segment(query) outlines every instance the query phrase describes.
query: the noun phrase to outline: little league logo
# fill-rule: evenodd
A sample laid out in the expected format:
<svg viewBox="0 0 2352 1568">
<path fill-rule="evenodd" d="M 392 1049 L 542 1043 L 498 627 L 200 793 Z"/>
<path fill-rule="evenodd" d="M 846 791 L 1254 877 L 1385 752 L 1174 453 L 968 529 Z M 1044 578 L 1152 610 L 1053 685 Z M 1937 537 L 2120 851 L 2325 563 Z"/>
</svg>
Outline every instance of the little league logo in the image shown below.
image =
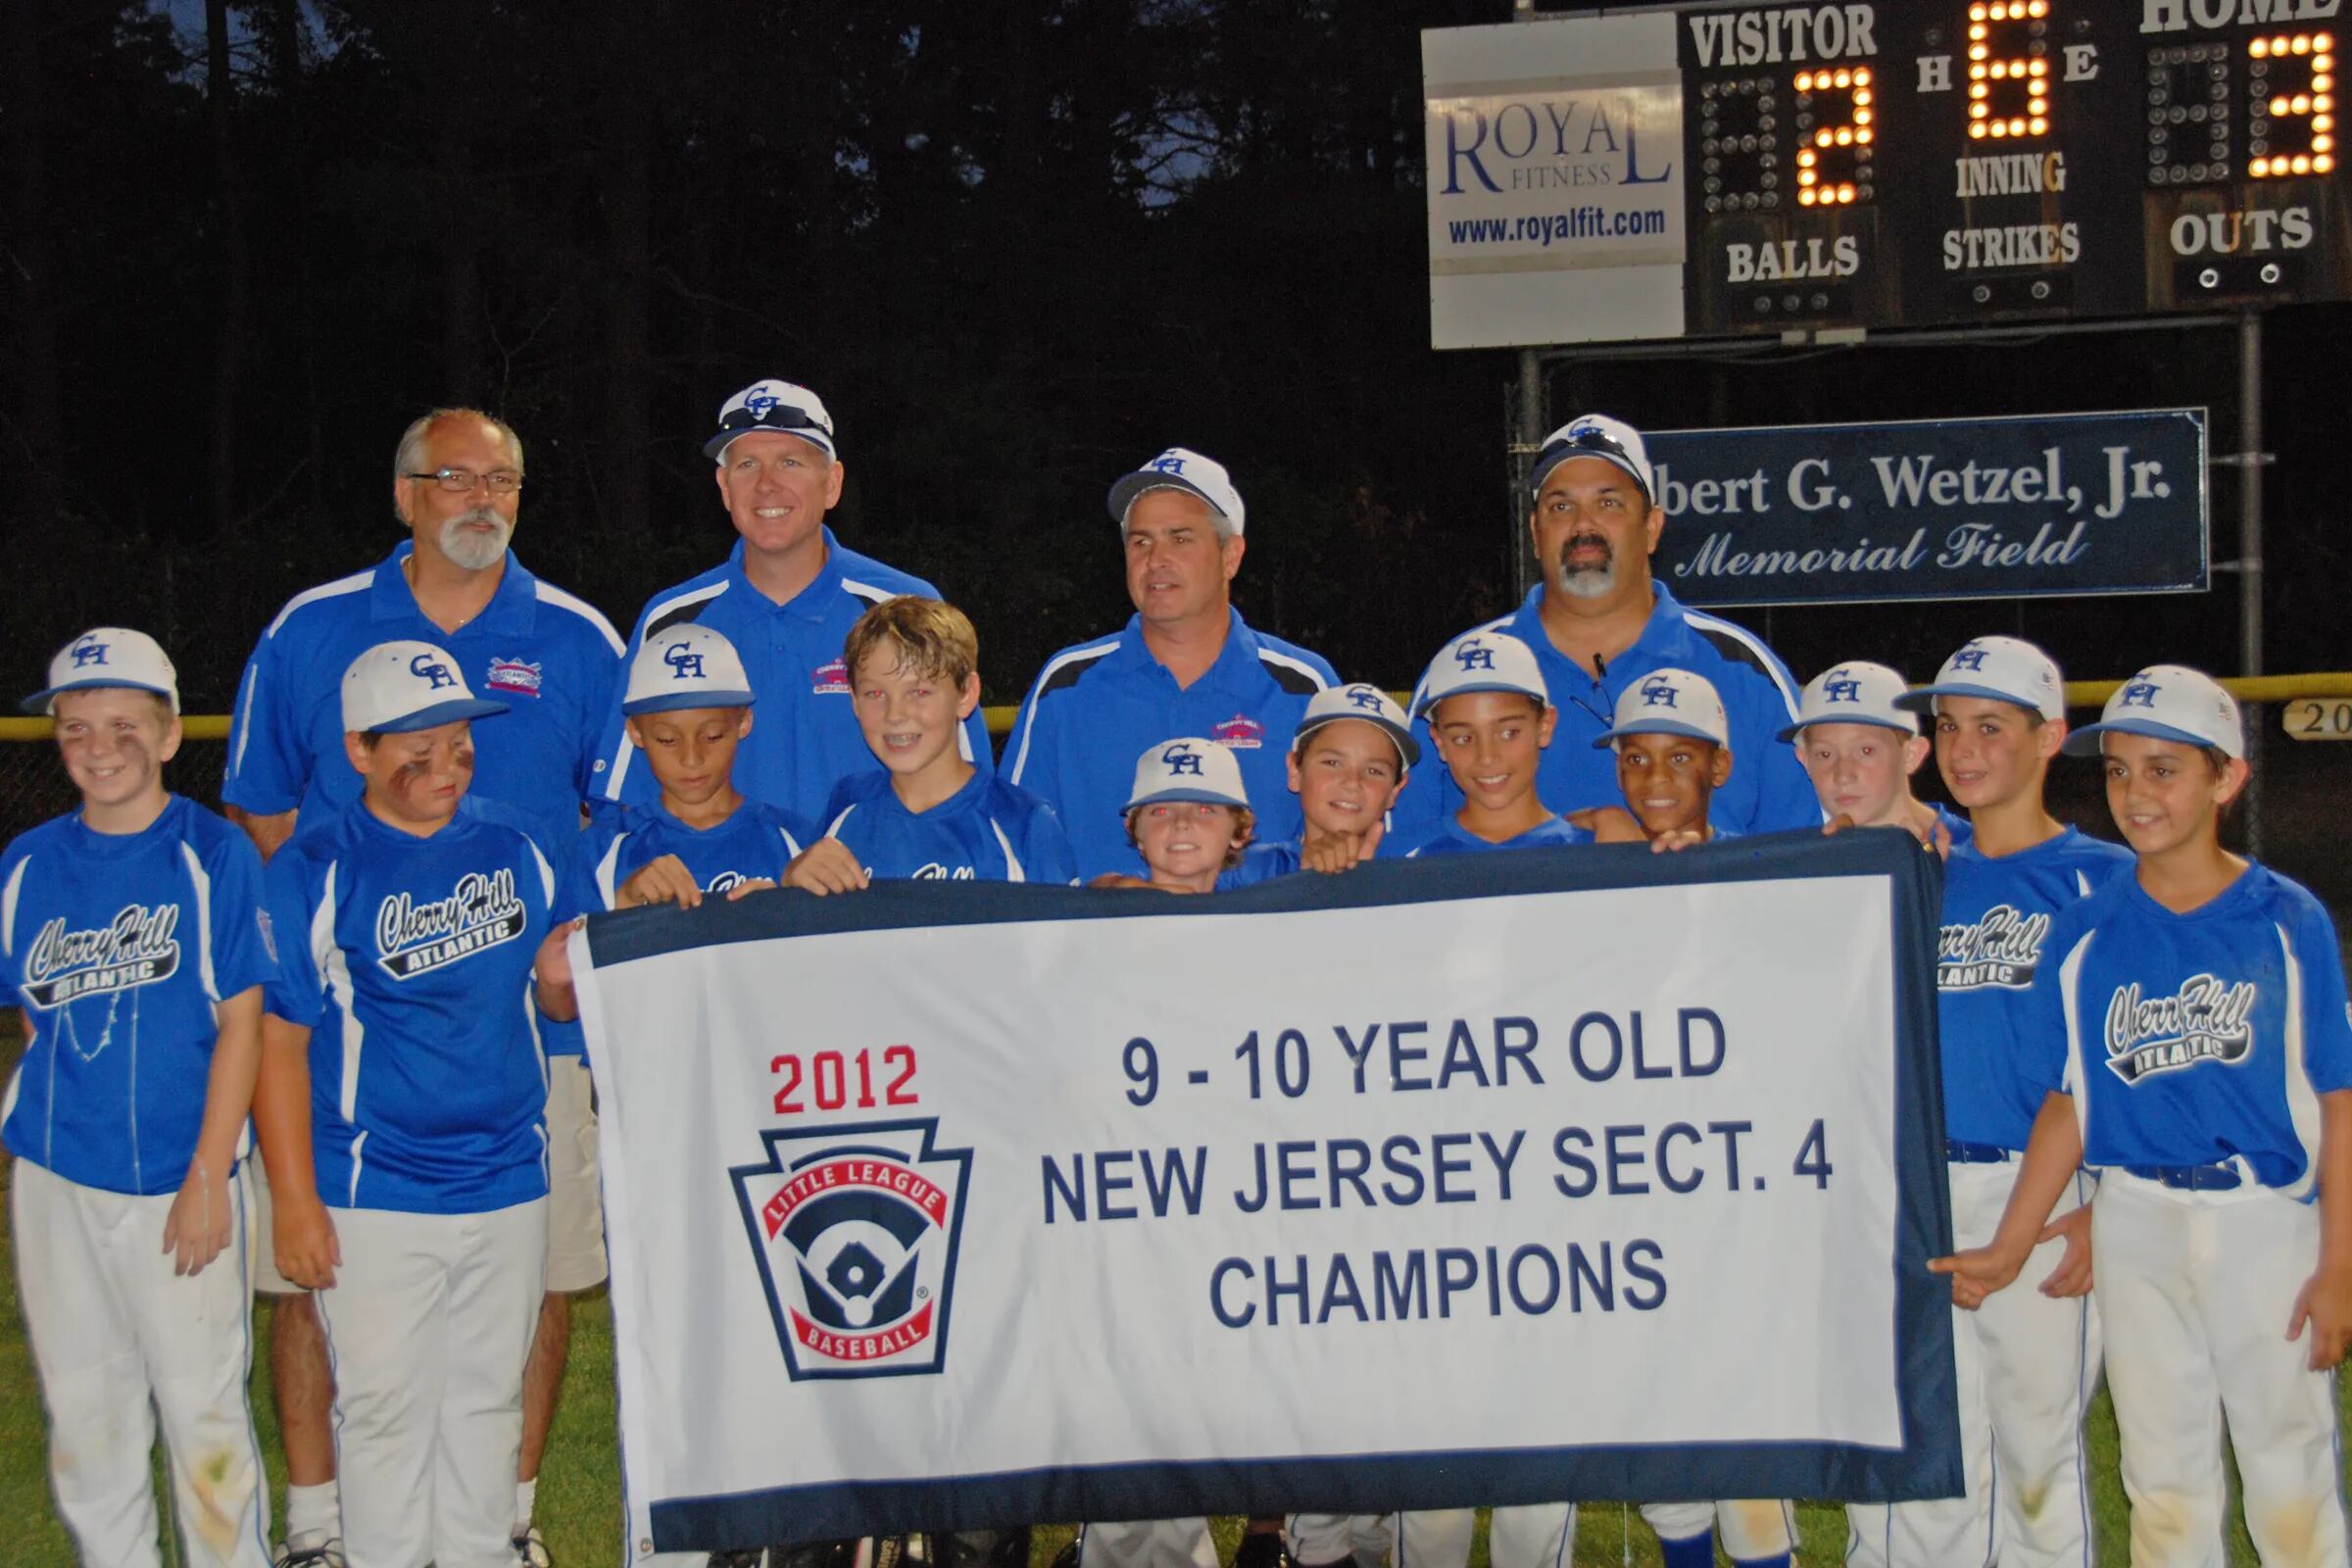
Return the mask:
<svg viewBox="0 0 2352 1568">
<path fill-rule="evenodd" d="M 936 1117 L 920 1120 L 763 1132 L 767 1160 L 730 1170 L 792 1380 L 930 1374 L 943 1370 L 971 1151 L 935 1149 Z"/>
<path fill-rule="evenodd" d="M 514 694 L 537 697 L 542 693 L 544 677 L 543 663 L 508 658 L 492 658 L 485 679 L 487 689 Z"/>
<path fill-rule="evenodd" d="M 817 695 L 849 694 L 850 689 L 849 672 L 845 662 L 838 658 L 814 669 L 812 676 L 811 693 Z"/>
<path fill-rule="evenodd" d="M 1213 726 L 1211 733 L 1212 738 L 1229 749 L 1259 749 L 1262 745 L 1264 730 L 1262 725 L 1246 715 L 1238 714 Z"/>
</svg>

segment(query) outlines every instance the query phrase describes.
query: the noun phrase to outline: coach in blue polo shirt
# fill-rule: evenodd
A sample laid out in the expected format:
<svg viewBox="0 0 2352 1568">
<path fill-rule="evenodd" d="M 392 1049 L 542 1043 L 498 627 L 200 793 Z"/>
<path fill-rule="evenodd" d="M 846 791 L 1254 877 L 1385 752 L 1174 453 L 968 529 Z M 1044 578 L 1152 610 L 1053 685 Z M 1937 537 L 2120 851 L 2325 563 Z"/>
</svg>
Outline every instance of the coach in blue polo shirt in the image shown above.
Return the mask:
<svg viewBox="0 0 2352 1568">
<path fill-rule="evenodd" d="M 903 594 L 941 597 L 932 584 L 842 547 L 822 518 L 840 499 L 845 474 L 832 419 L 815 392 L 770 378 L 751 385 L 725 402 L 704 453 L 715 462 L 717 489 L 740 538 L 725 564 L 651 598 L 627 645 L 630 658 L 648 635 L 690 620 L 718 630 L 736 647 L 758 700 L 753 728 L 737 752 L 732 782 L 740 793 L 805 820 L 819 821 L 836 785 L 845 778 L 880 770 L 856 719 L 842 652 L 848 633 L 867 608 Z M 659 802 L 659 787 L 627 737 L 616 691 L 604 725 L 599 800 L 643 807 Z M 976 709 L 957 742 L 967 760 L 984 772 L 994 767 L 984 720 Z"/>
<path fill-rule="evenodd" d="M 1668 666 L 1691 670 L 1715 685 L 1730 717 L 1734 766 L 1729 782 L 1714 796 L 1709 818 L 1717 828 L 1744 834 L 1820 824 L 1819 805 L 1793 749 L 1776 736 L 1796 719 L 1798 689 L 1785 665 L 1756 635 L 1730 621 L 1682 606 L 1646 569 L 1665 522 L 1641 433 L 1607 416 L 1586 415 L 1548 436 L 1533 466 L 1531 531 L 1543 577 L 1517 611 L 1479 629 L 1506 630 L 1535 650 L 1560 719 L 1539 768 L 1539 791 L 1545 804 L 1560 812 L 1622 804 L 1614 753 L 1594 743 L 1611 725 L 1617 698 L 1645 675 Z M 1398 834 L 1419 837 L 1460 807 L 1461 793 L 1441 767 L 1400 796 L 1392 819 Z M 1415 736 L 1434 754 L 1426 718 L 1415 720 Z"/>
<path fill-rule="evenodd" d="M 1172 448 L 1110 487 L 1108 510 L 1121 528 L 1128 589 L 1137 612 L 1118 634 L 1061 650 L 1048 661 L 1020 709 L 1004 753 L 1010 779 L 1055 806 L 1085 879 L 1108 872 L 1144 875 L 1143 863 L 1125 835 L 1122 812 L 1138 754 L 1163 740 L 1206 736 L 1224 743 L 1239 760 L 1261 840 L 1278 843 L 1297 837 L 1302 820 L 1285 769 L 1290 741 L 1309 699 L 1338 679 L 1324 659 L 1249 626 L 1231 603 L 1230 586 L 1244 556 L 1245 507 L 1222 465 L 1184 448 Z"/>
<path fill-rule="evenodd" d="M 510 552 L 523 481 L 523 447 L 510 425 L 476 410 L 434 410 L 408 426 L 395 452 L 393 504 L 412 536 L 379 564 L 295 595 L 262 635 L 239 687 L 222 795 L 229 811 L 269 858 L 297 826 L 334 818 L 363 793 L 363 780 L 346 757 L 341 688 L 344 672 L 364 650 L 402 639 L 446 649 L 466 686 L 508 710 L 474 737 L 469 798 L 500 804 L 557 831 L 575 832 L 594 773 L 600 725 L 618 689 L 620 642 L 612 626 L 588 603 L 532 575 Z M 546 1300 L 525 1390 L 526 1425 L 516 1502 L 517 1535 L 525 1533 L 542 1445 L 555 1407 L 568 1343 L 568 1295 L 602 1282 L 606 1269 L 589 1087 L 575 1024 L 547 1024 L 549 1101 L 551 1199 Z M 281 1298 L 272 1320 L 272 1367 L 291 1483 L 286 1537 L 298 1551 L 337 1535 L 328 1359 L 309 1298 L 277 1274 L 266 1245 L 256 1249 L 259 1288 Z M 267 1227 L 266 1188 L 256 1183 L 255 1225 Z"/>
</svg>

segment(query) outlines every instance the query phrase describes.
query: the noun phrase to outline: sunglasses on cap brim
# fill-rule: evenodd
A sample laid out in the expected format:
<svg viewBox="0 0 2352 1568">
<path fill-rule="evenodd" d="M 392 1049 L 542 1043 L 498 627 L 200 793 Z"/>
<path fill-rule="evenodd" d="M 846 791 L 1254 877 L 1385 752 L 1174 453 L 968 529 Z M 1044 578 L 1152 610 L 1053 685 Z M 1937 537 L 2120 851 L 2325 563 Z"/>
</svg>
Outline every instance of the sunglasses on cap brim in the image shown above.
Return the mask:
<svg viewBox="0 0 2352 1568">
<path fill-rule="evenodd" d="M 719 420 L 720 433 L 732 433 L 757 429 L 789 431 L 809 430 L 817 432 L 824 444 L 830 444 L 831 433 L 826 426 L 800 408 L 779 403 L 758 414 L 746 407 L 728 411 Z"/>
<path fill-rule="evenodd" d="M 1636 460 L 1624 443 L 1604 431 L 1593 430 L 1548 444 L 1538 455 L 1537 469 L 1545 475 L 1561 463 L 1578 456 L 1590 456 L 1602 459 L 1617 466 L 1648 496 L 1640 476 L 1642 465 Z"/>
</svg>

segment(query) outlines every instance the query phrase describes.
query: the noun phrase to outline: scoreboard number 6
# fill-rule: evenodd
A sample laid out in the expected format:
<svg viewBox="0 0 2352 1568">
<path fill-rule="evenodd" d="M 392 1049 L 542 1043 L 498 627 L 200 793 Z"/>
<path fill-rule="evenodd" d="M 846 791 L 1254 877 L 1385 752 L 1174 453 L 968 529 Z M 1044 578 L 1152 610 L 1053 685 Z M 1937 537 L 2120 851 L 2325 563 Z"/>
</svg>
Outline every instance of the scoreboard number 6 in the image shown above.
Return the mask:
<svg viewBox="0 0 2352 1568">
<path fill-rule="evenodd" d="M 2047 57 L 2040 39 L 2047 29 L 2049 0 L 1992 0 L 1969 7 L 1969 136 L 1980 139 L 2048 135 L 2052 127 Z M 2024 53 L 2013 53 L 2015 29 L 2022 27 L 2032 38 Z M 1993 29 L 2003 32 L 1996 55 Z"/>
</svg>

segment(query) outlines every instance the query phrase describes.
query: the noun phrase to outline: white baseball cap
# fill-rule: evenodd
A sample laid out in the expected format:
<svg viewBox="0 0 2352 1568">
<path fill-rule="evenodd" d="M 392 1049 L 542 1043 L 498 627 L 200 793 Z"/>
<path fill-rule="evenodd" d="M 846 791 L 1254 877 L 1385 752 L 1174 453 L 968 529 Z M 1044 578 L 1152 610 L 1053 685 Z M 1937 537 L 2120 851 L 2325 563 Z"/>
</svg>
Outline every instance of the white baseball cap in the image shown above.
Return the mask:
<svg viewBox="0 0 2352 1568">
<path fill-rule="evenodd" d="M 1613 465 L 1638 482 L 1645 499 L 1656 505 L 1654 476 L 1641 432 L 1623 421 L 1597 413 L 1579 416 L 1546 436 L 1532 466 L 1529 480 L 1531 493 L 1540 496 L 1545 476 L 1562 463 L 1579 458 L 1592 458 Z"/>
<path fill-rule="evenodd" d="M 1937 697 L 1956 696 L 2000 701 L 2038 712 L 2045 721 L 2062 720 L 2065 710 L 2063 681 L 2057 664 L 2039 647 L 2020 639 L 2003 636 L 1974 638 L 1946 660 L 1933 684 L 1910 691 L 1895 701 L 1898 707 L 1911 711 L 1933 712 Z"/>
<path fill-rule="evenodd" d="M 1366 682 L 1326 688 L 1311 698 L 1296 730 L 1291 750 L 1298 753 L 1315 730 L 1340 720 L 1356 720 L 1371 723 L 1385 731 L 1397 748 L 1401 764 L 1408 770 L 1420 761 L 1420 747 L 1411 732 L 1409 719 L 1400 707 L 1383 690 Z"/>
<path fill-rule="evenodd" d="M 1688 670 L 1669 667 L 1642 676 L 1621 694 L 1615 706 L 1613 726 L 1593 741 L 1596 748 L 1606 747 L 1620 737 L 1646 734 L 1676 735 L 1730 746 L 1728 717 L 1716 688 L 1705 678 Z"/>
<path fill-rule="evenodd" d="M 1147 749 L 1138 760 L 1131 796 L 1121 813 L 1141 807 L 1167 802 L 1200 802 L 1248 808 L 1249 803 L 1239 762 L 1230 750 L 1209 738 L 1188 737 L 1163 742 Z"/>
<path fill-rule="evenodd" d="M 167 698 L 174 714 L 180 710 L 175 668 L 160 645 L 149 635 L 126 628 L 102 626 L 88 629 L 60 650 L 50 662 L 47 687 L 22 700 L 22 711 L 36 713 L 54 713 L 54 698 L 60 693 L 76 690 L 115 687 L 146 691 Z"/>
<path fill-rule="evenodd" d="M 396 640 L 372 646 L 353 661 L 344 674 L 341 691 L 342 721 L 345 732 L 406 733 L 465 719 L 505 712 L 507 704 L 475 698 L 462 675 L 457 661 L 443 649 L 423 641 Z"/>
<path fill-rule="evenodd" d="M 734 644 L 722 634 L 705 625 L 686 622 L 669 626 L 646 638 L 632 662 L 621 710 L 630 715 L 687 709 L 750 707 L 756 699 Z"/>
<path fill-rule="evenodd" d="M 2126 681 L 2106 702 L 2099 720 L 2070 734 L 2062 749 L 2072 755 L 2099 754 L 2102 736 L 2108 732 L 2133 734 L 2218 749 L 2232 759 L 2244 759 L 2247 750 L 2241 710 L 2232 696 L 2209 675 L 2181 665 L 2161 664 L 2144 668 Z"/>
<path fill-rule="evenodd" d="M 1779 741 L 1794 741 L 1805 728 L 1816 723 L 1851 723 L 1882 726 L 1914 736 L 1922 732 L 1917 714 L 1898 706 L 1909 687 L 1899 672 L 1884 664 L 1855 661 L 1828 669 L 1806 684 L 1801 692 L 1797 719 L 1778 732 Z"/>
<path fill-rule="evenodd" d="M 1155 489 L 1181 489 L 1199 497 L 1229 523 L 1234 536 L 1245 533 L 1245 506 L 1224 466 L 1211 459 L 1183 447 L 1172 447 L 1112 484 L 1108 494 L 1108 509 L 1112 518 L 1123 526 L 1129 510 L 1139 496 Z"/>
<path fill-rule="evenodd" d="M 839 459 L 832 418 L 817 394 L 796 383 L 771 378 L 758 381 L 731 396 L 720 409 L 716 432 L 704 445 L 706 456 L 720 462 L 732 441 L 740 435 L 765 430 L 797 436 L 821 448 L 829 458 Z"/>
<path fill-rule="evenodd" d="M 1531 696 L 1542 706 L 1550 706 L 1548 691 L 1535 654 L 1524 641 L 1508 633 L 1481 629 L 1450 641 L 1433 660 L 1424 677 L 1417 716 L 1427 716 L 1446 697 L 1485 691 L 1515 692 Z"/>
</svg>

